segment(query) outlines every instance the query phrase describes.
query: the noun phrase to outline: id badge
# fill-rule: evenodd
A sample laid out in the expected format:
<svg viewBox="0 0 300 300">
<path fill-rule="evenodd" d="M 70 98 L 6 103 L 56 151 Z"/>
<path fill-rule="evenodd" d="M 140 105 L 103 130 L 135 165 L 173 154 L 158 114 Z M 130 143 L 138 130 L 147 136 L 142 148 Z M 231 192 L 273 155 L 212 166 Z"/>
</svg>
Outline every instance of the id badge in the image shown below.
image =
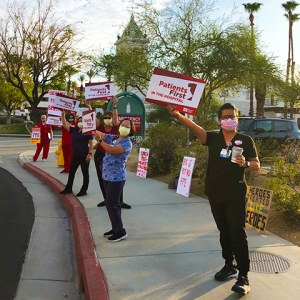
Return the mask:
<svg viewBox="0 0 300 300">
<path fill-rule="evenodd" d="M 230 158 L 231 152 L 231 150 L 223 149 L 222 149 L 220 153 L 220 157 L 224 158 L 228 158 L 226 159 Z"/>
</svg>

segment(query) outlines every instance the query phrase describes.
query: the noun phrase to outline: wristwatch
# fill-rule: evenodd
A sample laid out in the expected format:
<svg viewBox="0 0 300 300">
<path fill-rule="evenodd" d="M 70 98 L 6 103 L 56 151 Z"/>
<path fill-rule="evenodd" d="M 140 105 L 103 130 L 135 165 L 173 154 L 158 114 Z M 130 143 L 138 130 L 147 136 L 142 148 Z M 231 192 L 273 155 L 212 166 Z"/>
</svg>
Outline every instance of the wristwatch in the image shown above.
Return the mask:
<svg viewBox="0 0 300 300">
<path fill-rule="evenodd" d="M 97 143 L 97 144 L 101 144 L 103 140 L 101 138 Z"/>
<path fill-rule="evenodd" d="M 250 163 L 251 162 L 247 161 L 246 162 L 245 168 L 249 168 L 250 167 Z"/>
</svg>

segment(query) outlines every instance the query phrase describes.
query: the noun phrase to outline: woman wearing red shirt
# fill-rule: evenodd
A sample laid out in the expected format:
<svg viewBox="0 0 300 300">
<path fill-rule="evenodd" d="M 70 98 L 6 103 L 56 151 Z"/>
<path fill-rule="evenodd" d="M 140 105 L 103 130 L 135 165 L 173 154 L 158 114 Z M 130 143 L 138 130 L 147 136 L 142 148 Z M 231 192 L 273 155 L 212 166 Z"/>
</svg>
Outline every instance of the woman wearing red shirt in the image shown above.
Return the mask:
<svg viewBox="0 0 300 300">
<path fill-rule="evenodd" d="M 37 146 L 35 154 L 31 160 L 35 162 L 38 158 L 42 149 L 43 149 L 42 159 L 43 163 L 47 161 L 50 145 L 50 141 L 53 137 L 53 135 L 52 126 L 46 124 L 46 115 L 42 115 L 41 118 L 41 122 L 40 122 L 34 127 L 40 128 L 40 143 L 37 143 Z"/>
<path fill-rule="evenodd" d="M 64 169 L 59 173 L 69 173 L 70 169 L 70 164 L 72 157 L 72 134 L 67 130 L 63 127 L 62 128 L 62 148 L 64 160 Z M 76 126 L 74 114 L 70 114 L 68 117 L 68 124 L 73 127 L 75 127 Z"/>
</svg>

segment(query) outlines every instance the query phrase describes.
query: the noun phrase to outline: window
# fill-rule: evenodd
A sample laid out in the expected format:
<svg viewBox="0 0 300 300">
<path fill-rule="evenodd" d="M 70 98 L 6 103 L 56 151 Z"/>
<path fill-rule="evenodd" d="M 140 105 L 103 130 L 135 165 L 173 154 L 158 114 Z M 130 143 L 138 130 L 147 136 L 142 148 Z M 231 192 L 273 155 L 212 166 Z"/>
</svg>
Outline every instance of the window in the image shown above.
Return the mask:
<svg viewBox="0 0 300 300">
<path fill-rule="evenodd" d="M 272 121 L 263 120 L 261 121 L 257 121 L 254 127 L 253 131 L 257 133 L 258 135 L 258 133 L 262 133 L 271 132 L 272 130 Z"/>
<path fill-rule="evenodd" d="M 286 122 L 284 121 L 274 121 L 274 132 L 287 132 Z"/>
</svg>

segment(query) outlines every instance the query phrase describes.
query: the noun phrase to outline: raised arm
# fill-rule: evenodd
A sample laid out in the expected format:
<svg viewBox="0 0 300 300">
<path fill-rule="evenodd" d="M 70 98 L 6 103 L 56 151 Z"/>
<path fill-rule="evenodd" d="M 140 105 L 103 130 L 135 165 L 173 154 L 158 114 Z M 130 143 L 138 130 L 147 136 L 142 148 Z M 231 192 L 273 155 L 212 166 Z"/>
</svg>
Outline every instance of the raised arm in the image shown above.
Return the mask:
<svg viewBox="0 0 300 300">
<path fill-rule="evenodd" d="M 200 126 L 198 125 L 190 119 L 183 115 L 178 111 L 176 109 L 175 105 L 168 105 L 166 108 L 171 115 L 177 118 L 180 123 L 187 128 L 194 132 L 198 139 L 202 144 L 205 144 L 206 143 L 207 135 L 206 131 Z"/>
<path fill-rule="evenodd" d="M 118 100 L 115 96 L 112 100 L 113 102 L 113 125 L 117 126 L 120 123 L 118 117 L 118 113 L 117 106 Z"/>
<path fill-rule="evenodd" d="M 63 110 L 62 113 L 62 124 L 63 128 L 70 132 L 70 124 L 66 121 L 65 116 L 65 110 Z"/>
</svg>

